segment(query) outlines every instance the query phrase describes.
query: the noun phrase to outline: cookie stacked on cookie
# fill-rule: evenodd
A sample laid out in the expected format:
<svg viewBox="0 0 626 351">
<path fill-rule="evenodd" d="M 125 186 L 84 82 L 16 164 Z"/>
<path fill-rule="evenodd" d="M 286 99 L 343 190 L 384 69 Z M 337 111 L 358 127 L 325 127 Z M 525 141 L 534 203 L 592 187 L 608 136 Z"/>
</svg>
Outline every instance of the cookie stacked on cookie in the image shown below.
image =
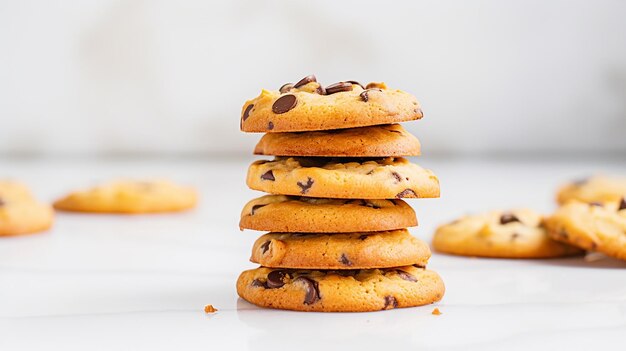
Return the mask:
<svg viewBox="0 0 626 351">
<path fill-rule="evenodd" d="M 273 160 L 256 161 L 248 168 L 247 185 L 252 189 L 270 193 L 247 203 L 241 213 L 240 228 L 270 232 L 258 238 L 253 247 L 251 260 L 262 267 L 243 272 L 236 283 L 239 296 L 252 303 L 264 307 L 306 311 L 372 311 L 429 304 L 442 299 L 445 287 L 437 273 L 425 269 L 431 252 L 426 244 L 410 235 L 406 228 L 418 225 L 415 212 L 402 198 L 434 198 L 439 196 L 439 181 L 432 172 L 408 161 L 402 157 L 420 155 L 420 142 L 397 123 L 419 119 L 423 116 L 419 104 L 413 96 L 399 90 L 388 89 L 384 83 L 371 83 L 365 86 L 351 80 L 324 87 L 311 75 L 294 84 L 286 84 L 276 91 L 263 90 L 258 97 L 245 103 L 242 109 L 240 129 L 245 132 L 266 132 L 255 148 L 255 154 L 273 156 Z"/>
</svg>

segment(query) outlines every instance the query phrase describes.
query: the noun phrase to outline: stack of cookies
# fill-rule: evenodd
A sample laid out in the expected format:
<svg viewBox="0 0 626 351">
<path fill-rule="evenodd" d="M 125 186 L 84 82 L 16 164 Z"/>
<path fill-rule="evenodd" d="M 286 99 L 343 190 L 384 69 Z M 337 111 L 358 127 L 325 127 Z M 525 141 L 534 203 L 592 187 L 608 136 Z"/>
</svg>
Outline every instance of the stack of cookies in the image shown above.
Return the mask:
<svg viewBox="0 0 626 351">
<path fill-rule="evenodd" d="M 372 83 L 364 86 L 355 81 L 346 81 L 323 87 L 314 76 L 307 76 L 295 84 L 285 84 L 277 91 L 263 90 L 257 98 L 246 102 L 242 109 L 241 131 L 266 133 L 255 148 L 255 154 L 276 156 L 273 160 L 256 161 L 248 168 L 247 183 L 250 188 L 271 194 L 253 200 L 246 204 L 241 214 L 240 228 L 271 232 L 260 237 L 253 246 L 251 260 L 262 267 L 242 272 L 237 283 L 237 291 L 242 298 L 258 306 L 303 311 L 373 311 L 429 304 L 440 300 L 444 292 L 443 282 L 436 273 L 425 268 L 431 253 L 427 244 L 411 236 L 406 228 L 417 225 L 415 211 L 400 198 L 435 198 L 439 196 L 439 181 L 432 172 L 408 161 L 402 157 L 420 155 L 420 142 L 397 123 L 420 119 L 423 113 L 416 99 L 403 91 L 388 89 L 384 83 Z"/>
</svg>

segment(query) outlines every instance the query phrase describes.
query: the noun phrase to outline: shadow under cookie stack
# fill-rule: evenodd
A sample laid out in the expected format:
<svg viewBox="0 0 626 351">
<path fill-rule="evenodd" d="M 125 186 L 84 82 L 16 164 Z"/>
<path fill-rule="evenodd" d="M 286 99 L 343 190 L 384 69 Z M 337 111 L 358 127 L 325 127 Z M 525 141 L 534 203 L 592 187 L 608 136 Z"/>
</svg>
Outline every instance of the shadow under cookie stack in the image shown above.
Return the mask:
<svg viewBox="0 0 626 351">
<path fill-rule="evenodd" d="M 439 181 L 432 172 L 408 161 L 402 157 L 420 155 L 420 142 L 397 123 L 420 119 L 423 113 L 416 99 L 403 91 L 388 89 L 384 83 L 370 83 L 366 87 L 352 80 L 322 87 L 313 76 L 307 76 L 295 84 L 285 84 L 277 91 L 263 90 L 257 98 L 246 102 L 242 109 L 241 130 L 245 132 L 266 132 L 255 148 L 255 154 L 276 156 L 273 160 L 258 160 L 249 167 L 246 183 L 250 188 L 271 194 L 250 201 L 242 210 L 240 228 L 270 232 L 255 241 L 250 259 L 262 267 L 242 272 L 237 283 L 238 295 L 257 306 L 301 311 L 344 312 L 375 311 L 429 304 L 440 300 L 444 293 L 444 285 L 438 274 L 425 268 L 430 256 L 429 246 L 411 235 L 406 228 L 417 225 L 415 211 L 400 198 L 439 198 Z"/>
</svg>

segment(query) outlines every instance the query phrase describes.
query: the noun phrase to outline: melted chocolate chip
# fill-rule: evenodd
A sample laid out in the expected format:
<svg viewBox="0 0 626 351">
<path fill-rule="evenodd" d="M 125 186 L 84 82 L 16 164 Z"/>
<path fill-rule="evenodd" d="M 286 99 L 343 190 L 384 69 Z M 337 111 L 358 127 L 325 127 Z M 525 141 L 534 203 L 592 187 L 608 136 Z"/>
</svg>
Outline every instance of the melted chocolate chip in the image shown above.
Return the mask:
<svg viewBox="0 0 626 351">
<path fill-rule="evenodd" d="M 260 246 L 262 250 L 263 255 L 264 254 L 268 251 L 271 244 L 271 241 L 269 240 L 265 242 Z"/>
<path fill-rule="evenodd" d="M 352 266 L 352 263 L 345 254 L 342 254 L 340 258 L 340 261 L 343 265 L 348 266 Z"/>
<path fill-rule="evenodd" d="M 266 283 L 267 287 L 271 289 L 275 288 L 279 288 L 283 286 L 285 284 L 284 282 L 284 278 L 288 275 L 287 271 L 283 270 L 277 270 L 270 272 L 267 277 L 267 281 Z"/>
<path fill-rule="evenodd" d="M 291 94 L 286 94 L 277 99 L 272 106 L 272 111 L 276 114 L 281 114 L 285 113 L 289 111 L 295 107 L 297 103 L 297 99 L 295 95 Z"/>
<path fill-rule="evenodd" d="M 417 282 L 417 278 L 411 274 L 401 270 L 398 270 L 396 271 L 398 275 L 399 276 L 404 280 L 412 282 Z"/>
<path fill-rule="evenodd" d="M 294 88 L 298 88 L 312 82 L 317 82 L 315 75 L 309 75 L 298 81 L 294 86 Z"/>
<path fill-rule="evenodd" d="M 361 235 L 357 238 L 363 241 L 364 240 L 368 238 L 368 235 L 362 234 L 364 235 Z"/>
<path fill-rule="evenodd" d="M 620 202 L 618 209 L 618 211 L 620 211 L 626 209 L 626 198 L 623 197 Z M 1 199 L 0 202 L 1 204 Z"/>
<path fill-rule="evenodd" d="M 581 186 L 585 184 L 589 181 L 589 180 L 588 176 L 587 178 L 583 178 L 574 180 L 572 182 L 573 185 L 577 186 Z"/>
<path fill-rule="evenodd" d="M 425 267 L 424 265 L 414 264 L 411 266 L 418 268 L 424 269 Z"/>
<path fill-rule="evenodd" d="M 345 277 L 352 276 L 352 277 L 356 276 L 359 272 L 359 270 L 338 270 L 333 272 L 336 274 Z"/>
<path fill-rule="evenodd" d="M 270 130 L 272 130 L 274 127 L 274 125 L 272 121 L 271 120 L 268 124 L 268 125 L 267 129 Z"/>
<path fill-rule="evenodd" d="M 396 298 L 392 296 L 386 296 L 384 300 L 385 304 L 383 308 L 383 310 L 397 308 L 398 304 Z"/>
<path fill-rule="evenodd" d="M 320 85 L 316 90 L 316 94 L 317 93 L 321 95 L 325 95 L 327 94 L 325 88 Z"/>
<path fill-rule="evenodd" d="M 396 198 L 413 197 L 418 197 L 416 193 L 411 189 L 405 189 L 405 190 L 401 192 L 396 195 Z"/>
<path fill-rule="evenodd" d="M 301 276 L 296 279 L 295 282 L 301 282 L 305 287 L 305 298 L 303 302 L 306 305 L 310 305 L 316 302 L 321 299 L 319 291 L 318 283 L 315 281 L 309 278 Z"/>
<path fill-rule="evenodd" d="M 279 88 L 279 92 L 282 94 L 286 93 L 293 89 L 294 87 L 295 86 L 291 83 L 286 83 Z"/>
<path fill-rule="evenodd" d="M 274 171 L 270 170 L 268 171 L 262 175 L 261 174 L 261 179 L 266 180 L 275 181 L 275 176 L 274 178 L 273 172 Z"/>
<path fill-rule="evenodd" d="M 310 177 L 309 176 L 306 183 L 298 182 L 297 181 L 297 185 L 301 188 L 301 194 L 306 194 L 310 188 L 311 188 L 314 183 L 314 180 Z"/>
<path fill-rule="evenodd" d="M 258 279 L 254 279 L 251 284 L 252 286 L 257 287 L 262 287 L 266 288 L 266 284 Z"/>
<path fill-rule="evenodd" d="M 395 178 L 397 182 L 401 182 L 402 180 L 402 176 L 400 176 L 400 174 L 396 172 L 392 172 L 393 177 Z"/>
<path fill-rule="evenodd" d="M 254 104 L 249 104 L 244 111 L 242 118 L 244 122 L 247 118 L 248 118 L 250 113 L 254 106 Z"/>
<path fill-rule="evenodd" d="M 340 92 L 351 91 L 352 89 L 352 84 L 348 82 L 339 82 L 334 84 L 330 85 L 325 88 L 327 96 L 328 95 L 329 95 Z"/>
<path fill-rule="evenodd" d="M 263 207 L 267 205 L 268 204 L 261 204 L 257 205 L 253 205 L 253 206 L 251 210 L 251 215 L 254 215 L 256 210 L 258 210 L 258 209 Z"/>
<path fill-rule="evenodd" d="M 505 225 L 509 223 L 516 222 L 521 222 L 516 216 L 510 213 L 505 213 L 501 215 L 500 220 L 500 224 Z"/>
<path fill-rule="evenodd" d="M 362 89 L 366 89 L 365 88 L 362 84 L 357 81 L 352 80 L 349 80 L 345 82 L 348 83 L 355 85 L 359 85 Z"/>
<path fill-rule="evenodd" d="M 364 102 L 368 102 L 369 100 L 369 93 L 372 91 L 377 91 L 382 92 L 382 90 L 380 89 L 367 89 L 360 93 L 360 95 L 359 95 L 363 101 Z"/>
</svg>

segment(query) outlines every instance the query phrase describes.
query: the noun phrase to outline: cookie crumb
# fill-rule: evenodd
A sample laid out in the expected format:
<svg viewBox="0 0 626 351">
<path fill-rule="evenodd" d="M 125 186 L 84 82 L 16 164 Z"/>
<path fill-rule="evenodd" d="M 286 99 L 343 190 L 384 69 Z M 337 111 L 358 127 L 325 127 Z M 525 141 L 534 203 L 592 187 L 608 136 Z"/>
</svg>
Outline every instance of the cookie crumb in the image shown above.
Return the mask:
<svg viewBox="0 0 626 351">
<path fill-rule="evenodd" d="M 432 312 L 433 315 L 440 315 L 442 314 L 440 310 L 438 308 L 434 308 L 434 310 Z"/>
<path fill-rule="evenodd" d="M 218 309 L 214 308 L 213 305 L 209 304 L 204 307 L 205 314 L 206 313 L 214 313 L 218 311 Z"/>
</svg>

